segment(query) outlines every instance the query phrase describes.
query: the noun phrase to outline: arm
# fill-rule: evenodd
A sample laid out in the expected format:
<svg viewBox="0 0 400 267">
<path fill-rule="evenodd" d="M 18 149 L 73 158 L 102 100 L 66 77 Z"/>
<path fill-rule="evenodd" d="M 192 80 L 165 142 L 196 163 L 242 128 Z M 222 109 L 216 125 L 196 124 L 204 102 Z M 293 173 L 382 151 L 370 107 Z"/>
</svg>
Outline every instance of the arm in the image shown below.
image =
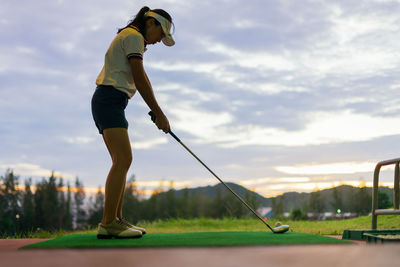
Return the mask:
<svg viewBox="0 0 400 267">
<path fill-rule="evenodd" d="M 135 85 L 140 94 L 148 106 L 154 113 L 156 116 L 156 124 L 158 128 L 162 130 L 167 134 L 170 129 L 168 120 L 162 111 L 157 102 L 152 88 L 149 80 L 143 66 L 143 61 L 139 58 L 134 57 L 129 60 L 130 64 Z"/>
<path fill-rule="evenodd" d="M 144 72 L 146 79 L 151 88 L 152 88 L 152 86 L 146 72 Z"/>
</svg>

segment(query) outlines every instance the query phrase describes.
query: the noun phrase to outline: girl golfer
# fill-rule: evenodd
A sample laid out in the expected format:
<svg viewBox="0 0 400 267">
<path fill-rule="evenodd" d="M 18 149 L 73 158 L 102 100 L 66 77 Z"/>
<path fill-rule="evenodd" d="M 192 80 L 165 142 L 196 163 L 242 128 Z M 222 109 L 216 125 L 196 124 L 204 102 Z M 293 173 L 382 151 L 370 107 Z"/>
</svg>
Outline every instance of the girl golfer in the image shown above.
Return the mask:
<svg viewBox="0 0 400 267">
<path fill-rule="evenodd" d="M 112 166 L 108 174 L 105 189 L 105 200 L 103 218 L 99 224 L 97 237 L 101 239 L 114 237 L 119 238 L 133 238 L 140 237 L 145 233 L 145 229 L 132 225 L 122 217 L 123 199 L 127 173 L 132 161 L 132 153 L 127 129 L 128 125 L 124 111 L 130 98 L 138 91 L 150 109 L 156 116 L 156 126 L 167 134 L 170 128 L 169 122 L 156 101 L 151 84 L 143 67 L 143 55 L 146 50 L 146 45 L 155 44 L 161 41 L 167 46 L 171 46 L 175 44 L 170 32 L 172 21 L 171 16 L 165 11 L 161 9 L 151 10 L 147 7 L 143 7 L 126 27 L 120 29 L 106 52 L 104 65 L 96 81 L 97 87 L 91 102 L 93 118 L 98 129 L 103 138 L 112 160 Z"/>
</svg>

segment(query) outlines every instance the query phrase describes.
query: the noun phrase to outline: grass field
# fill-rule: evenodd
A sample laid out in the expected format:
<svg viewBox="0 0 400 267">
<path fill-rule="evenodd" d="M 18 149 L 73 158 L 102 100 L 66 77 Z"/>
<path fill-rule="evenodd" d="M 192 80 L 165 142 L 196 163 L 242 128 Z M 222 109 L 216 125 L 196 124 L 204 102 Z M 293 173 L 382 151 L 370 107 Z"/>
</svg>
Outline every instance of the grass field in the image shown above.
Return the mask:
<svg viewBox="0 0 400 267">
<path fill-rule="evenodd" d="M 181 219 L 177 220 L 159 221 L 142 224 L 149 232 L 156 233 L 168 233 L 218 231 L 245 231 L 250 232 L 269 231 L 269 229 L 261 222 L 257 219 L 234 219 L 226 218 L 221 220 L 209 219 L 199 219 L 185 220 Z M 347 220 L 315 221 L 301 221 L 279 220 L 282 224 L 288 224 L 290 228 L 289 232 L 307 233 L 319 235 L 341 235 L 345 229 L 371 229 L 371 216 L 365 216 Z M 378 219 L 378 229 L 396 229 L 400 228 L 400 216 L 390 215 L 392 216 L 380 216 Z M 267 222 L 270 226 L 274 227 L 277 220 L 268 220 Z"/>
<path fill-rule="evenodd" d="M 152 222 L 146 222 L 138 223 L 138 226 L 145 227 L 148 233 L 170 233 L 199 232 L 251 232 L 270 231 L 265 225 L 257 219 L 234 219 L 230 218 L 220 219 L 215 219 L 201 218 L 199 219 L 180 219 L 160 220 Z M 345 229 L 371 229 L 371 216 L 363 216 L 357 218 L 345 220 L 315 221 L 301 221 L 279 220 L 284 224 L 290 225 L 290 232 L 315 234 L 318 235 L 341 235 Z M 60 231 L 54 233 L 50 233 L 46 231 L 33 232 L 27 236 L 18 235 L 13 238 L 53 238 L 62 236 L 73 233 L 96 233 L 96 228 L 80 231 L 76 231 L 72 232 Z M 378 229 L 400 229 L 400 216 L 392 215 L 378 217 Z M 267 221 L 273 228 L 277 220 L 273 219 Z"/>
</svg>

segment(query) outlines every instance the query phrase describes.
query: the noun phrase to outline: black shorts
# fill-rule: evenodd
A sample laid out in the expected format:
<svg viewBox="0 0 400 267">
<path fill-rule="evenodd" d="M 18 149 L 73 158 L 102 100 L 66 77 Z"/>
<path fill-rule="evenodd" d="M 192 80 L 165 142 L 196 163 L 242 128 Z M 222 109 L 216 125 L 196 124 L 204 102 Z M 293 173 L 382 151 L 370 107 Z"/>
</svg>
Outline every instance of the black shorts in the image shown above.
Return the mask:
<svg viewBox="0 0 400 267">
<path fill-rule="evenodd" d="M 98 85 L 93 95 L 91 102 L 91 106 L 93 118 L 98 129 L 100 134 L 103 134 L 103 130 L 109 128 L 124 128 L 128 129 L 128 122 L 125 117 L 125 113 L 124 111 L 128 103 L 129 99 L 128 95 L 123 92 L 118 90 L 112 86 L 104 85 Z"/>
</svg>

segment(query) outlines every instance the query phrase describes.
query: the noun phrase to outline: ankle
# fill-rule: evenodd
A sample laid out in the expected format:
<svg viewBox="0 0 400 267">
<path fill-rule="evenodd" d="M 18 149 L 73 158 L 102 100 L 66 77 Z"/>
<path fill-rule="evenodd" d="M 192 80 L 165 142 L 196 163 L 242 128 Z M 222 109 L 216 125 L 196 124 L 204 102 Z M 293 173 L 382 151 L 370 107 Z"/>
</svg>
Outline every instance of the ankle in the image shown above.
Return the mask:
<svg viewBox="0 0 400 267">
<path fill-rule="evenodd" d="M 104 225 L 107 225 L 113 222 L 115 218 L 111 220 L 107 219 L 102 219 L 102 222 L 100 222 Z"/>
</svg>

